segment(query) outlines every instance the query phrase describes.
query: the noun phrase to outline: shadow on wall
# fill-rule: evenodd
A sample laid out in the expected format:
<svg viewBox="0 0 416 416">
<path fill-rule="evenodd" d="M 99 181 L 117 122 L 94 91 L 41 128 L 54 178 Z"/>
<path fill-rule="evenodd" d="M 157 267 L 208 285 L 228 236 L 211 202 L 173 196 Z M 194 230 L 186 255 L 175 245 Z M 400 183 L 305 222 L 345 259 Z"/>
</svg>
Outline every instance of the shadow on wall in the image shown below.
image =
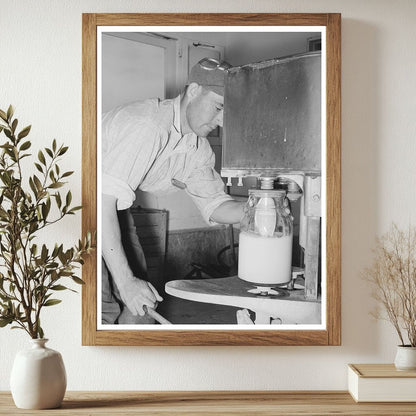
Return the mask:
<svg viewBox="0 0 416 416">
<path fill-rule="evenodd" d="M 382 189 L 379 174 L 382 168 L 379 164 L 380 144 L 378 137 L 380 133 L 381 112 L 380 107 L 380 70 L 376 63 L 382 63 L 385 54 L 382 50 L 379 28 L 355 19 L 342 19 L 342 199 L 342 262 L 344 266 L 342 272 L 342 345 L 351 349 L 354 354 L 374 356 L 381 342 L 376 325 L 369 315 L 372 302 L 369 302 L 370 288 L 359 276 L 362 268 L 371 264 L 371 248 L 375 245 L 374 237 L 378 232 L 379 216 L 378 203 Z"/>
</svg>

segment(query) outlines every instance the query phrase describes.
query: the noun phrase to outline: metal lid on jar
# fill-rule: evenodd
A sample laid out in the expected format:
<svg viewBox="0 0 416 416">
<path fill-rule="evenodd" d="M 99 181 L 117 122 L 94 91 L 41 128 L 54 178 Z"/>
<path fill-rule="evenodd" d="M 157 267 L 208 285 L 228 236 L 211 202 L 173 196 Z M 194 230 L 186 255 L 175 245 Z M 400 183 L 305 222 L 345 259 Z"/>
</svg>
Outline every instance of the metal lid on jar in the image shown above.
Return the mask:
<svg viewBox="0 0 416 416">
<path fill-rule="evenodd" d="M 271 190 L 274 188 L 274 182 L 276 178 L 275 176 L 271 176 L 264 174 L 259 177 L 260 183 L 260 189 L 264 189 Z"/>
</svg>

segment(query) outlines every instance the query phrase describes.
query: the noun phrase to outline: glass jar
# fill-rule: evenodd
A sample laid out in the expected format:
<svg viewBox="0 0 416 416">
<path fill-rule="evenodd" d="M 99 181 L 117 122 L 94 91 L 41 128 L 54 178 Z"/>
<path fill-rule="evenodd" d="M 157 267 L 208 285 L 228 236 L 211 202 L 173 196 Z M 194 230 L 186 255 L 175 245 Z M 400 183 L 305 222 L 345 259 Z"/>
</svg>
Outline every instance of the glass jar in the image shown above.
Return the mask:
<svg viewBox="0 0 416 416">
<path fill-rule="evenodd" d="M 286 198 L 286 190 L 251 189 L 245 209 L 245 214 L 240 225 L 238 275 L 241 279 L 260 285 L 281 285 L 290 282 L 291 278 L 292 245 L 293 239 L 293 219 Z"/>
</svg>

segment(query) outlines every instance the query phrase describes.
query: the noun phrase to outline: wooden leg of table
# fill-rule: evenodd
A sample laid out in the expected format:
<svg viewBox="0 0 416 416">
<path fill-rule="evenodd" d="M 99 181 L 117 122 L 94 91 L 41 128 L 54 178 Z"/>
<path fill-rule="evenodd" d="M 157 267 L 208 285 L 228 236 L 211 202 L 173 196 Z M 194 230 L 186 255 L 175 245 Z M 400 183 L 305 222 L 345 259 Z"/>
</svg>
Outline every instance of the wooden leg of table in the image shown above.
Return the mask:
<svg viewBox="0 0 416 416">
<path fill-rule="evenodd" d="M 255 323 L 256 324 L 265 325 L 269 325 L 271 320 L 271 316 L 267 314 L 259 312 L 256 312 Z"/>
<path fill-rule="evenodd" d="M 314 300 L 318 298 L 318 277 L 319 255 L 320 227 L 320 217 L 307 217 L 306 245 L 305 250 L 305 295 L 306 299 Z"/>
</svg>

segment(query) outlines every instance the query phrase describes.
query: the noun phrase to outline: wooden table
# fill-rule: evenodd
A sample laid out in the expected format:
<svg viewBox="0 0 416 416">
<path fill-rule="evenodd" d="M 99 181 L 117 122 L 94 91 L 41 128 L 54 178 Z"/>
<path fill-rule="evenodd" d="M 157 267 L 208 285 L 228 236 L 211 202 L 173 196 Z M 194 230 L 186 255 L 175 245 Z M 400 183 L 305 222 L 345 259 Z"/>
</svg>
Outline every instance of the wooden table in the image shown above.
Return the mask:
<svg viewBox="0 0 416 416">
<path fill-rule="evenodd" d="M 0 392 L 0 415 L 45 415 L 49 416 L 70 415 L 109 415 L 113 416 L 142 415 L 150 416 L 155 415 L 183 416 L 190 415 L 216 415 L 220 416 L 233 415 L 262 416 L 274 416 L 313 415 L 317 416 L 334 415 L 392 416 L 409 415 L 416 415 L 416 403 L 355 403 L 347 392 L 327 391 L 315 392 L 307 391 L 285 392 L 275 392 L 271 391 L 263 392 L 225 392 L 206 391 L 202 392 L 67 392 L 61 408 L 41 411 L 16 409 L 9 392 Z"/>
<path fill-rule="evenodd" d="M 256 315 L 255 324 L 269 324 L 271 319 L 280 319 L 282 324 L 321 324 L 321 304 L 320 300 L 306 300 L 304 294 L 304 290 L 296 290 L 276 289 L 280 293 L 276 296 L 254 294 L 247 291 L 255 288 L 254 284 L 242 280 L 235 276 L 223 278 L 210 279 L 176 280 L 168 282 L 165 286 L 165 291 L 170 295 L 191 301 L 225 305 L 252 310 Z"/>
</svg>

